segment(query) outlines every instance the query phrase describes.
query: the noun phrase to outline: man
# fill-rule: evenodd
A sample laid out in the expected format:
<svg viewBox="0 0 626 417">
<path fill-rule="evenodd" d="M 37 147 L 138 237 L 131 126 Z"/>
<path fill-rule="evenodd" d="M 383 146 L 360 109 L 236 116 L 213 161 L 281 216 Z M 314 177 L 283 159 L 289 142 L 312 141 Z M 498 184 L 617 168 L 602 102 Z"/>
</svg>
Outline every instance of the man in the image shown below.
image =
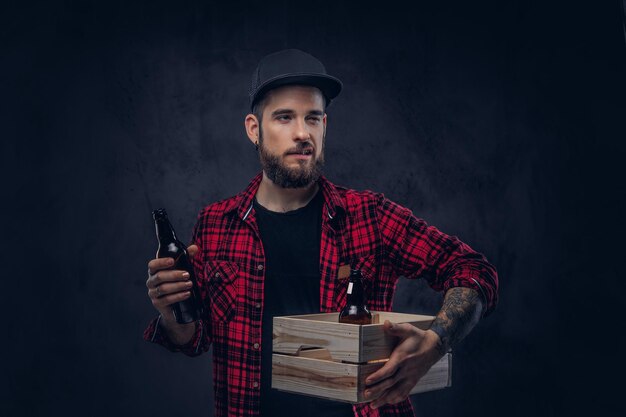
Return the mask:
<svg viewBox="0 0 626 417">
<path fill-rule="evenodd" d="M 299 50 L 285 50 L 264 57 L 254 73 L 250 99 L 252 112 L 245 117 L 246 134 L 258 150 L 262 171 L 240 195 L 207 206 L 199 215 L 190 247 L 199 287 L 207 312 L 203 319 L 188 325 L 175 324 L 169 305 L 189 297 L 188 274 L 172 269 L 172 259 L 154 259 L 149 262 L 148 295 L 160 315 L 146 330 L 144 338 L 173 350 L 195 356 L 213 347 L 216 415 L 273 417 L 286 415 L 346 416 L 413 416 L 407 394 L 428 369 L 475 326 L 481 316 L 493 311 L 497 298 L 497 271 L 481 256 L 456 238 L 445 235 L 380 194 L 350 190 L 336 186 L 321 175 L 327 119 L 326 106 L 340 93 L 342 82 L 327 74 L 319 60 Z M 384 330 L 400 339 L 387 364 L 367 379 L 366 397 L 372 400 L 369 404 L 350 405 L 271 390 L 272 316 L 339 311 L 345 306 L 347 281 L 338 278 L 338 269 L 343 265 L 362 270 L 369 307 L 374 310 L 390 310 L 397 277 L 424 278 L 436 290 L 445 291 L 444 303 L 430 329 L 424 331 L 407 324 L 384 323 Z"/>
</svg>

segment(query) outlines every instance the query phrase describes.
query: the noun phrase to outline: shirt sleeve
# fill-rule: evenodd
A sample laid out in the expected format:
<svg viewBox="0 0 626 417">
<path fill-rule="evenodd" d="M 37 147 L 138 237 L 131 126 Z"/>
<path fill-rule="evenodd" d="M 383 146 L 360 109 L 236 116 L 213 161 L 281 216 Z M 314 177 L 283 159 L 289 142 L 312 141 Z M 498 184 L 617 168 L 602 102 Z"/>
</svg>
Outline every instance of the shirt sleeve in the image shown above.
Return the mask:
<svg viewBox="0 0 626 417">
<path fill-rule="evenodd" d="M 161 315 L 152 320 L 144 332 L 143 337 L 145 341 L 158 344 L 173 352 L 181 352 L 189 356 L 197 356 L 208 350 L 209 343 L 205 334 L 206 332 L 204 328 L 204 320 L 199 320 L 196 322 L 196 326 L 194 334 L 190 341 L 183 345 L 178 345 L 174 343 L 168 338 L 166 333 L 160 325 Z"/>
<path fill-rule="evenodd" d="M 477 252 L 454 236 L 447 235 L 413 215 L 411 211 L 381 196 L 378 205 L 379 221 L 385 254 L 398 274 L 410 279 L 425 278 L 433 290 L 445 291 L 453 287 L 466 287 L 474 289 L 480 294 L 483 302 L 483 316 L 490 314 L 496 306 L 498 297 L 498 278 L 496 269 L 483 255 Z"/>
<path fill-rule="evenodd" d="M 196 321 L 196 325 L 194 334 L 188 343 L 181 345 L 177 345 L 170 340 L 160 324 L 162 317 L 160 315 L 152 320 L 144 331 L 143 336 L 144 340 L 161 345 L 172 352 L 181 352 L 189 356 L 197 356 L 209 350 L 211 342 L 211 326 L 209 316 L 210 312 L 207 294 L 202 285 L 206 280 L 204 266 L 204 259 L 202 247 L 202 211 L 193 230 L 192 243 L 199 247 L 199 252 L 191 260 L 204 307 L 204 313 L 202 318 Z"/>
</svg>

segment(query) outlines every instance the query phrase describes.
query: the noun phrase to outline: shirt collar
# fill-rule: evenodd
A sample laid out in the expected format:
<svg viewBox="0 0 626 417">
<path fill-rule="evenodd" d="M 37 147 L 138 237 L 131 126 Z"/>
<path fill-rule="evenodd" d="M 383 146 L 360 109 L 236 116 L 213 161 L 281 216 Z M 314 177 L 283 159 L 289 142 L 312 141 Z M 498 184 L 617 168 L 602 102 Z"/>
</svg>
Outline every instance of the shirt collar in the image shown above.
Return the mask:
<svg viewBox="0 0 626 417">
<path fill-rule="evenodd" d="M 248 217 L 252 209 L 254 197 L 259 187 L 263 173 L 261 172 L 254 177 L 246 188 L 234 198 L 232 204 L 225 211 L 230 212 L 236 211 L 240 218 L 244 220 Z M 345 213 L 345 205 L 338 192 L 336 186 L 329 181 L 324 176 L 320 176 L 318 183 L 322 191 L 327 211 L 327 215 L 331 220 L 339 214 Z"/>
</svg>

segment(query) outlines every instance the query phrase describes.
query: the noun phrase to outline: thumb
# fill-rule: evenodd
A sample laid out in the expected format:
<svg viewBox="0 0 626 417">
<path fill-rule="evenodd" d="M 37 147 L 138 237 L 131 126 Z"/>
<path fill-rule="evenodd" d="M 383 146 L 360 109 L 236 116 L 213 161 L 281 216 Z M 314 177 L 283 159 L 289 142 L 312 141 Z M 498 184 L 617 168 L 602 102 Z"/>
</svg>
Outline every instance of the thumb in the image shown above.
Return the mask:
<svg viewBox="0 0 626 417">
<path fill-rule="evenodd" d="M 386 333 L 393 336 L 405 337 L 411 334 L 412 329 L 410 324 L 406 323 L 393 323 L 389 320 L 385 320 L 383 327 Z"/>
<path fill-rule="evenodd" d="M 187 251 L 189 256 L 193 258 L 199 251 L 199 249 L 197 245 L 193 244 L 189 246 L 188 245 Z"/>
</svg>

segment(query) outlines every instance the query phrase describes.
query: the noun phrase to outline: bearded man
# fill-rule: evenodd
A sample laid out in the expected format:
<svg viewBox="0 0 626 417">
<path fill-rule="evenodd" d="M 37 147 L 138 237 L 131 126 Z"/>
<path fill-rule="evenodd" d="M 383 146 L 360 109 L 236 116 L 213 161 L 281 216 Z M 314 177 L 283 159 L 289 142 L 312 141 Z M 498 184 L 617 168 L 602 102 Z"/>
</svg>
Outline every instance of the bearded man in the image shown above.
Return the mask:
<svg viewBox="0 0 626 417">
<path fill-rule="evenodd" d="M 215 416 L 294 416 L 414 416 L 408 394 L 417 381 L 452 347 L 470 332 L 482 316 L 490 313 L 496 305 L 498 280 L 495 268 L 481 255 L 455 237 L 446 235 L 413 215 L 411 211 L 374 192 L 352 190 L 334 185 L 322 175 L 327 117 L 326 108 L 342 89 L 341 81 L 327 74 L 323 64 L 313 56 L 292 48 L 263 57 L 253 75 L 250 97 L 251 113 L 245 117 L 245 132 L 258 151 L 262 170 L 239 195 L 209 205 L 200 212 L 189 249 L 206 313 L 198 322 L 182 325 L 175 322 L 170 306 L 190 296 L 189 274 L 172 269 L 173 259 L 149 260 L 148 295 L 159 314 L 144 332 L 145 339 L 195 357 L 213 347 Z M 424 278 L 433 289 L 445 292 L 444 303 L 430 329 L 424 331 L 410 325 L 385 322 L 385 331 L 401 340 L 384 366 L 368 378 L 365 394 L 370 403 L 353 405 L 271 390 L 272 318 L 277 316 L 341 311 L 346 304 L 347 280 L 338 279 L 339 268 L 347 265 L 362 272 L 368 305 L 373 310 L 390 311 L 398 277 Z"/>
</svg>

